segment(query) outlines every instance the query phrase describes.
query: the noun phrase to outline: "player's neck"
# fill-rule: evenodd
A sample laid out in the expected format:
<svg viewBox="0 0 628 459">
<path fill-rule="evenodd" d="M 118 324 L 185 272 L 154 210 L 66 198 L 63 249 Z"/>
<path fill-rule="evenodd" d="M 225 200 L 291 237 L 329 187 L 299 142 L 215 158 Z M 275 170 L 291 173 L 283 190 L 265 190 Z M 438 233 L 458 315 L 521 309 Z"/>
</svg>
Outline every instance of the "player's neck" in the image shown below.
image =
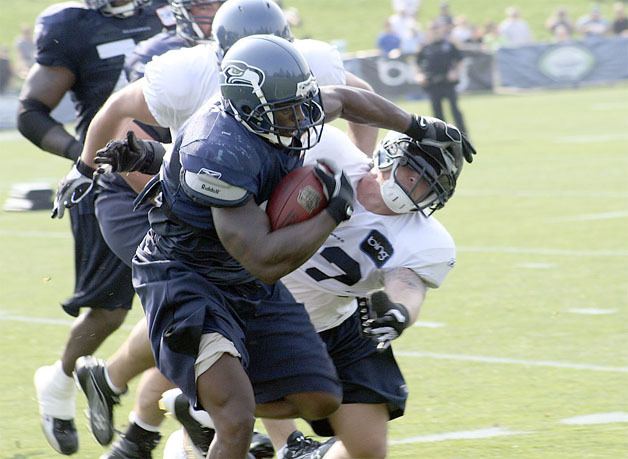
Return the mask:
<svg viewBox="0 0 628 459">
<path fill-rule="evenodd" d="M 380 185 L 377 179 L 374 175 L 368 174 L 359 181 L 356 190 L 356 199 L 367 211 L 381 215 L 394 215 L 396 214 L 387 207 L 382 198 L 380 189 Z"/>
</svg>

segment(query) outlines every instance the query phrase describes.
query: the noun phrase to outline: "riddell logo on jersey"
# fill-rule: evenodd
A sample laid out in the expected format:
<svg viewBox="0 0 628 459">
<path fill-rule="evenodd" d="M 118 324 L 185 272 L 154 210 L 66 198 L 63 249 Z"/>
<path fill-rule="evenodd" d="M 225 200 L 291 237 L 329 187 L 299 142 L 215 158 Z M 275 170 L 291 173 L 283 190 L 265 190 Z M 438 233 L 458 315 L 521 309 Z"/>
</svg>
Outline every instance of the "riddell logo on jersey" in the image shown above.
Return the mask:
<svg viewBox="0 0 628 459">
<path fill-rule="evenodd" d="M 371 258 L 375 265 L 379 268 L 384 265 L 389 258 L 393 255 L 394 251 L 392 246 L 385 236 L 375 229 L 369 233 L 366 239 L 364 239 L 360 246 L 361 250 L 370 258 Z"/>
</svg>

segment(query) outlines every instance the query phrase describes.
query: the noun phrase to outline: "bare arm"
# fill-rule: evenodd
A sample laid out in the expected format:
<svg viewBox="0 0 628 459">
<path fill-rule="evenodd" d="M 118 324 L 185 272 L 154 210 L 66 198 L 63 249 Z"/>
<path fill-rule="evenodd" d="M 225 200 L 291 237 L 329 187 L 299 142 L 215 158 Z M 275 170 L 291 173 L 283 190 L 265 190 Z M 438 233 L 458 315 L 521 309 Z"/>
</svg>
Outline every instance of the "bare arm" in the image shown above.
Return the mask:
<svg viewBox="0 0 628 459">
<path fill-rule="evenodd" d="M 414 324 L 418 318 L 421 306 L 425 298 L 427 289 L 424 283 L 418 275 L 410 269 L 406 268 L 398 268 L 393 270 L 386 272 L 384 276 L 385 291 L 392 302 L 401 304 L 406 307 L 410 317 L 410 322 L 408 326 Z"/>
<path fill-rule="evenodd" d="M 370 126 L 349 122 L 348 125 L 348 131 L 347 133 L 352 142 L 355 145 L 368 156 L 371 156 L 376 146 L 378 135 L 378 129 Z M 349 72 L 345 72 L 347 86 L 357 88 L 363 89 L 370 92 L 374 92 L 372 86 L 364 80 Z"/>
<path fill-rule="evenodd" d="M 374 93 L 361 89 L 342 86 L 322 86 L 321 91 L 323 105 L 327 122 L 339 117 L 351 122 L 392 130 L 399 132 L 404 132 L 410 127 L 412 120 L 412 115 L 388 100 Z"/>
<path fill-rule="evenodd" d="M 124 134 L 127 128 L 134 119 L 138 120 L 147 124 L 158 125 L 148 108 L 142 89 L 143 79 L 139 79 L 117 92 L 111 95 L 95 116 L 91 123 L 87 132 L 85 143 L 81 156 L 81 160 L 90 167 L 95 167 L 94 158 L 97 150 L 104 147 L 108 141 Z"/>
<path fill-rule="evenodd" d="M 336 226 L 336 223 L 327 212 L 322 212 L 307 221 L 272 231 L 266 214 L 251 198 L 244 206 L 232 208 L 211 208 L 217 233 L 228 252 L 246 268 L 254 276 L 266 283 L 273 283 L 300 266 L 315 253 Z"/>
</svg>

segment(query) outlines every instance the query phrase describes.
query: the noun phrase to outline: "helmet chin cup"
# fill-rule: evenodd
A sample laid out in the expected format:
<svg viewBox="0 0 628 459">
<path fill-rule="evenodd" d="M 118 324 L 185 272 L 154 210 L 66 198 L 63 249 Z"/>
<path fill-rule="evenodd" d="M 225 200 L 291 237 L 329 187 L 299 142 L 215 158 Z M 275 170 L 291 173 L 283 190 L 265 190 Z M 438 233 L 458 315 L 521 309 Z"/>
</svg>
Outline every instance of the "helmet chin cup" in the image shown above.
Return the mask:
<svg viewBox="0 0 628 459">
<path fill-rule="evenodd" d="M 380 185 L 381 196 L 387 208 L 398 214 L 403 214 L 417 210 L 417 208 L 412 200 L 396 182 L 392 175 Z"/>
</svg>

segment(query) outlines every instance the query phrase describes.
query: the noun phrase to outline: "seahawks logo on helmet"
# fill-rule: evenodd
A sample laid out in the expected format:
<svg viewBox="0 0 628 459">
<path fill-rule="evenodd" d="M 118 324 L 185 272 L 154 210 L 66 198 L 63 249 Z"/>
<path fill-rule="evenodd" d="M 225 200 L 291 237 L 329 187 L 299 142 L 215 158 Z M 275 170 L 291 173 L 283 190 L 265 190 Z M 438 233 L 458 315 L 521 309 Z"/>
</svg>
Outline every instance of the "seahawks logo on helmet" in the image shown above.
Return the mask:
<svg viewBox="0 0 628 459">
<path fill-rule="evenodd" d="M 229 85 L 244 86 L 249 86 L 257 90 L 261 88 L 265 79 L 265 74 L 261 69 L 251 66 L 244 62 L 240 61 L 230 61 L 223 70 L 225 80 L 225 84 Z"/>
</svg>

